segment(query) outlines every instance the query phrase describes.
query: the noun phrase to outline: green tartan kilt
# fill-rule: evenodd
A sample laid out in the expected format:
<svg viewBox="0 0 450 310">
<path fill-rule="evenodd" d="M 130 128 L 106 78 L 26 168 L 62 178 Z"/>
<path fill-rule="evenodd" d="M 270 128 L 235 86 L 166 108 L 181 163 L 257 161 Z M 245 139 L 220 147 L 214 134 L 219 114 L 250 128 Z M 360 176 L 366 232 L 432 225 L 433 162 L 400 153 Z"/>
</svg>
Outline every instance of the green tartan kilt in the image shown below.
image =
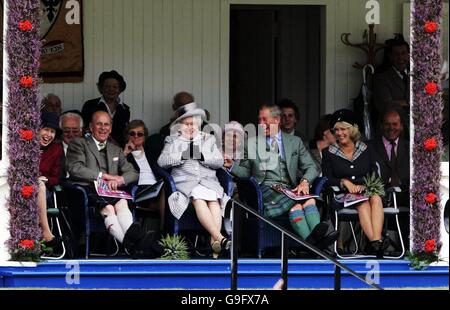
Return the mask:
<svg viewBox="0 0 450 310">
<path fill-rule="evenodd" d="M 272 218 L 283 214 L 289 211 L 292 207 L 298 203 L 298 202 L 281 193 L 278 192 L 266 185 L 260 185 L 261 189 L 263 198 L 264 210 L 264 215 Z"/>
</svg>

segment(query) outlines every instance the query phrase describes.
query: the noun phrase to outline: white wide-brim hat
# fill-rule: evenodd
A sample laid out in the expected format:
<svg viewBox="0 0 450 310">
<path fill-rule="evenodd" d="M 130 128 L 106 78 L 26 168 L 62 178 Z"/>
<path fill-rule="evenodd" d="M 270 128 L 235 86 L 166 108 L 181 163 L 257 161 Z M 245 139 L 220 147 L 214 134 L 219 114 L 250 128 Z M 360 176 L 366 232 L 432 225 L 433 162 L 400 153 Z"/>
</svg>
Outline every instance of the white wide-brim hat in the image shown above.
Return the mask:
<svg viewBox="0 0 450 310">
<path fill-rule="evenodd" d="M 206 114 L 204 110 L 200 108 L 198 108 L 196 103 L 192 101 L 192 103 L 187 104 L 179 108 L 174 112 L 174 116 L 175 120 L 172 122 L 172 126 L 181 121 L 182 119 L 193 116 L 201 116 L 202 121 L 206 121 Z"/>
</svg>

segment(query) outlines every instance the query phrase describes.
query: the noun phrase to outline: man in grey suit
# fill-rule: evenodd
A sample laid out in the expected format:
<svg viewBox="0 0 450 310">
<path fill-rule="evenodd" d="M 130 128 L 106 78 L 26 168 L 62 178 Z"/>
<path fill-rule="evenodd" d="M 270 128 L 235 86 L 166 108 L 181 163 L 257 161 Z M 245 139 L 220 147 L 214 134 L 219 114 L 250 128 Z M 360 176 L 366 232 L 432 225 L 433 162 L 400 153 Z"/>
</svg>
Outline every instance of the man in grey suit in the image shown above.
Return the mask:
<svg viewBox="0 0 450 310">
<path fill-rule="evenodd" d="M 110 115 L 106 112 L 102 111 L 98 111 L 93 114 L 89 127 L 92 134 L 90 136 L 76 139 L 69 144 L 66 156 L 66 168 L 69 173 L 69 182 L 84 186 L 88 192 L 89 199 L 89 203 L 97 206 L 104 218 L 105 225 L 110 233 L 120 242 L 122 242 L 126 231 L 131 226 L 133 219 L 126 200 L 124 199 L 102 197 L 98 196 L 92 182 L 98 179 L 102 179 L 107 182 L 108 186 L 111 190 L 115 190 L 119 187 L 128 185 L 138 180 L 138 174 L 133 167 L 126 159 L 121 148 L 107 141 L 112 129 L 112 121 Z"/>
<path fill-rule="evenodd" d="M 260 185 L 263 197 L 264 209 L 264 216 L 275 217 L 288 213 L 291 225 L 298 235 L 308 242 L 316 245 L 321 248 L 325 248 L 337 239 L 337 231 L 327 236 L 328 224 L 320 222 L 320 216 L 315 199 L 308 199 L 300 202 L 292 199 L 277 190 L 277 185 L 289 188 L 298 195 L 309 194 L 310 185 L 319 174 L 319 170 L 299 137 L 285 133 L 280 130 L 280 109 L 273 105 L 264 105 L 259 109 L 258 124 L 264 130 L 262 134 L 249 138 L 244 153 L 244 157 L 239 164 L 235 163 L 225 155 L 225 166 L 234 175 L 238 177 L 247 177 L 254 176 Z M 300 181 L 296 178 L 300 169 L 301 175 Z"/>
</svg>

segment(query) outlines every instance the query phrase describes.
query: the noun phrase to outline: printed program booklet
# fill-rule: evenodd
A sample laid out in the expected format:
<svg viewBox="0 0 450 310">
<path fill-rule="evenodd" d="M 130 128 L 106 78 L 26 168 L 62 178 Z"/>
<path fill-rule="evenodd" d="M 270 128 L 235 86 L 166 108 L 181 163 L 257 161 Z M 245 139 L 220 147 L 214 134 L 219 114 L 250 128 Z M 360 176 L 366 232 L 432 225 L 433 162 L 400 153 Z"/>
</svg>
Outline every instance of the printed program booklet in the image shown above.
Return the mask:
<svg viewBox="0 0 450 310">
<path fill-rule="evenodd" d="M 320 196 L 316 195 L 309 194 L 307 195 L 301 194 L 299 195 L 284 185 L 282 184 L 275 184 L 271 187 L 276 191 L 284 194 L 290 198 L 297 201 L 301 201 L 311 199 L 320 199 Z"/>
<path fill-rule="evenodd" d="M 344 208 L 357 204 L 361 202 L 368 201 L 369 199 L 370 198 L 364 195 L 358 194 L 344 193 L 346 194 L 339 194 L 335 196 L 335 201 L 339 203 L 343 204 Z"/>
<path fill-rule="evenodd" d="M 110 190 L 106 181 L 102 179 L 98 179 L 94 181 L 95 188 L 97 192 L 98 195 L 104 197 L 108 197 L 126 199 L 132 199 L 132 196 L 128 193 L 124 191 L 120 190 Z"/>
</svg>

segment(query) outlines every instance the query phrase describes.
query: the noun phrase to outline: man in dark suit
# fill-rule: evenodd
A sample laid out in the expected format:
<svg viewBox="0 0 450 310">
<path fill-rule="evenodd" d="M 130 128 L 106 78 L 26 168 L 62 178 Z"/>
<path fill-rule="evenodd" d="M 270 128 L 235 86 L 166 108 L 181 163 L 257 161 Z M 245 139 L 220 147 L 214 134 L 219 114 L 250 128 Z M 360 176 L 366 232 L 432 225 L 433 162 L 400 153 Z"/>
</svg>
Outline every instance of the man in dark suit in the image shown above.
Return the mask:
<svg viewBox="0 0 450 310">
<path fill-rule="evenodd" d="M 404 108 L 409 108 L 409 46 L 407 42 L 400 40 L 395 40 L 392 44 L 389 56 L 392 63 L 392 66 L 385 71 L 375 76 L 374 85 L 375 107 L 380 112 L 384 112 L 388 106 L 395 105 Z"/>
<path fill-rule="evenodd" d="M 69 182 L 84 186 L 88 193 L 89 204 L 97 207 L 104 218 L 105 225 L 109 232 L 120 242 L 122 242 L 125 234 L 132 223 L 133 219 L 126 200 L 117 198 L 102 197 L 98 196 L 93 184 L 96 179 L 103 179 L 111 190 L 115 190 L 121 186 L 125 186 L 137 181 L 139 176 L 131 164 L 127 161 L 121 148 L 109 142 L 108 139 L 112 129 L 112 121 L 110 115 L 106 112 L 102 111 L 98 111 L 93 114 L 89 127 L 92 135 L 76 139 L 69 144 L 66 156 L 66 168 L 69 173 Z"/>
<path fill-rule="evenodd" d="M 189 104 L 195 104 L 195 99 L 193 95 L 185 91 L 181 91 L 176 94 L 173 99 L 172 106 L 173 114 L 170 120 L 167 124 L 160 128 L 159 134 L 158 132 L 149 136 L 147 140 L 146 145 L 148 145 L 148 152 L 152 157 L 157 159 L 160 155 L 164 147 L 165 138 L 171 134 L 170 129 L 173 122 L 179 115 L 183 111 L 182 107 L 183 107 Z"/>
<path fill-rule="evenodd" d="M 378 164 L 382 180 L 386 186 L 396 186 L 401 188 L 402 192 L 397 195 L 397 202 L 399 207 L 404 208 L 409 208 L 410 165 L 409 142 L 402 138 L 403 126 L 402 120 L 399 113 L 395 108 L 390 108 L 384 114 L 382 120 L 382 135 L 372 141 L 374 156 Z M 409 212 L 402 212 L 400 215 L 400 224 L 405 245 L 408 247 L 409 239 Z"/>
<path fill-rule="evenodd" d="M 409 189 L 410 170 L 409 149 L 409 143 L 401 137 L 403 130 L 403 122 L 397 109 L 391 108 L 384 113 L 382 120 L 382 135 L 374 140 L 372 142 L 376 160 L 379 165 L 381 176 L 385 185 L 394 186 L 398 186 L 407 192 Z"/>
<path fill-rule="evenodd" d="M 397 39 L 392 41 L 390 47 L 388 55 L 391 62 L 392 66 L 382 73 L 375 75 L 374 80 L 374 106 L 379 116 L 383 115 L 386 110 L 393 106 L 399 108 L 401 118 L 405 126 L 405 135 L 408 136 L 408 124 L 410 100 L 409 91 L 410 87 L 409 70 L 409 60 L 410 56 L 408 43 L 402 39 Z"/>
<path fill-rule="evenodd" d="M 299 110 L 296 104 L 292 100 L 285 98 L 280 101 L 277 105 L 281 110 L 281 121 L 280 126 L 282 131 L 288 134 L 297 136 L 301 138 L 303 142 L 307 141 L 302 133 L 296 129 L 297 124 L 300 119 L 300 115 Z"/>
</svg>

